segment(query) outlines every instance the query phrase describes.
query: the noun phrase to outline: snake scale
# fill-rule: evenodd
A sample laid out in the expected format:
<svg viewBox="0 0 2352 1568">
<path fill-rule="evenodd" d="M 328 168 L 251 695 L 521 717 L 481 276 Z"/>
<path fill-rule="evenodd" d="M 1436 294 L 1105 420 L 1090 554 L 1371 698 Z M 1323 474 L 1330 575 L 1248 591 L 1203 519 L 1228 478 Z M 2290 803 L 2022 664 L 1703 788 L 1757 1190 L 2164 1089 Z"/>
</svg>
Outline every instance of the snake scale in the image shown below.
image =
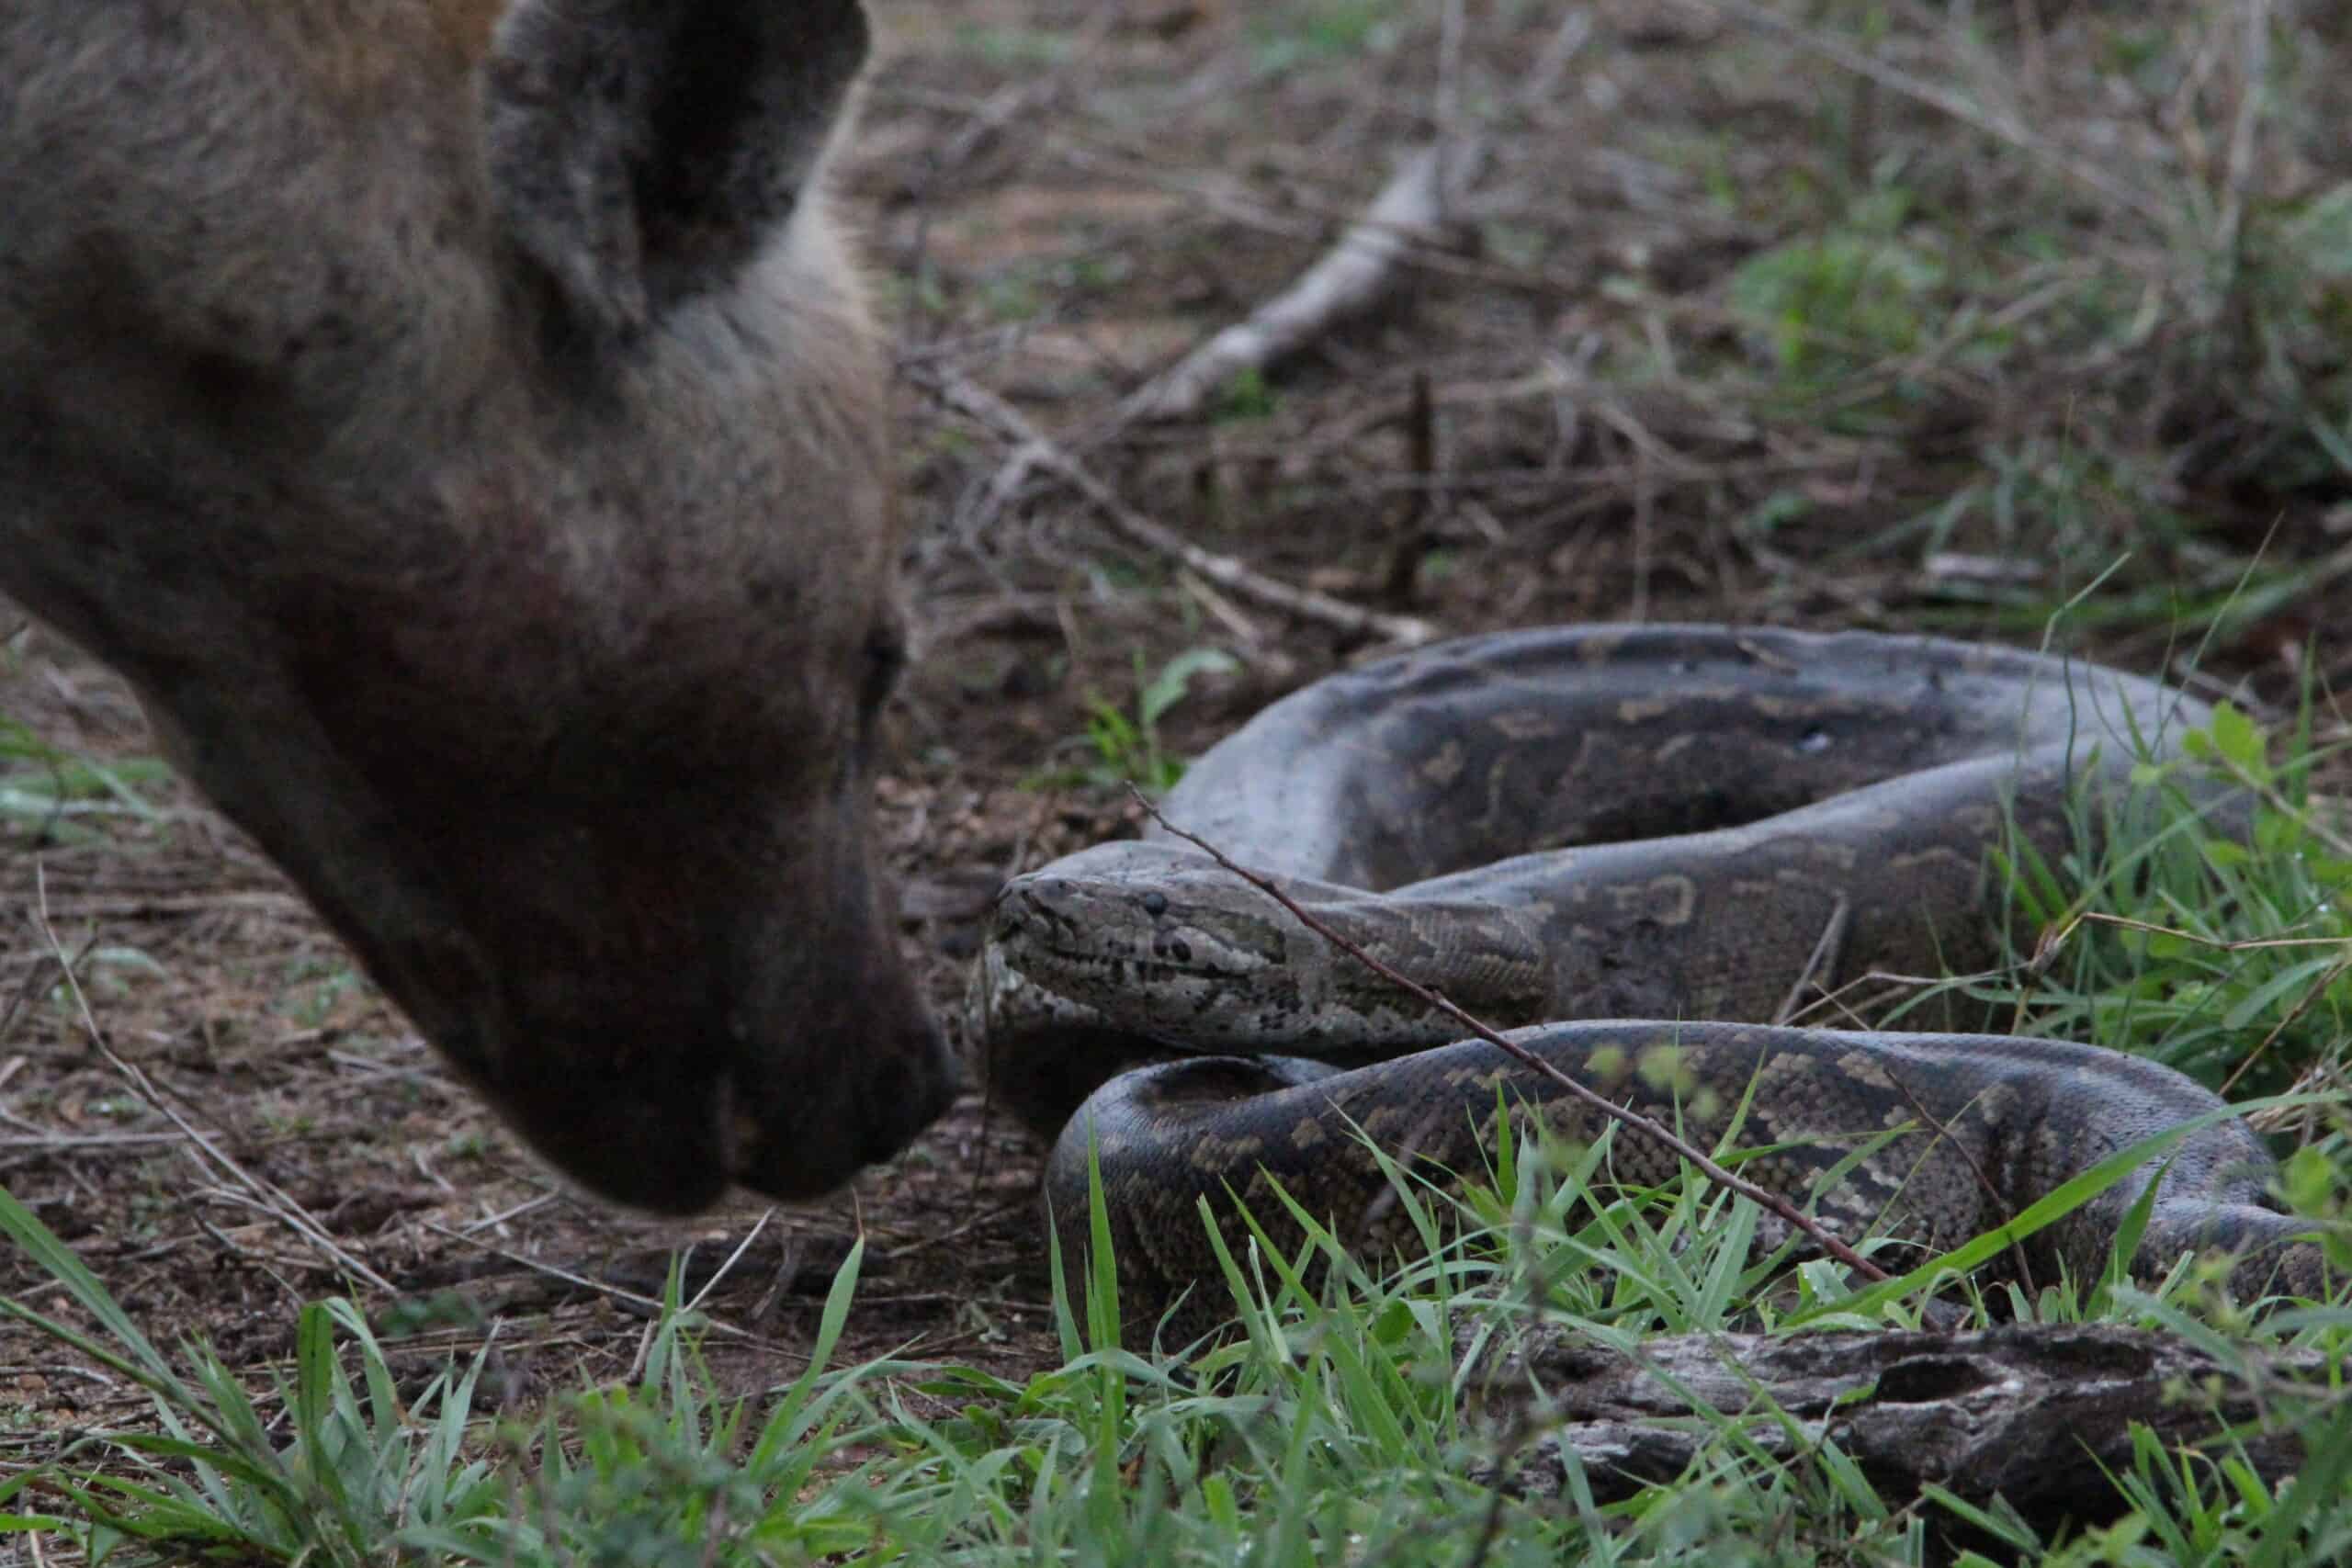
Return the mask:
<svg viewBox="0 0 2352 1568">
<path fill-rule="evenodd" d="M 1997 960 L 1986 856 L 2010 829 L 2054 863 L 2074 852 L 2076 824 L 2124 807 L 2133 762 L 2173 756 L 2208 710 L 2168 686 L 2077 661 L 1940 639 L 1701 626 L 1563 626 L 1456 639 L 1327 677 L 1276 703 L 1200 758 L 1161 804 L 1165 816 L 1276 883 L 1321 919 L 1584 1082 L 1711 1146 L 1744 1103 L 1739 1145 L 1775 1150 L 1741 1168 L 1846 1235 L 1942 1249 L 1992 1228 L 2102 1157 L 2221 1104 L 2174 1070 L 2092 1046 L 2003 1035 L 1771 1027 L 1792 996 L 1868 975 L 1970 972 Z M 1097 1150 L 1126 1310 L 1158 1314 L 1198 1282 L 1185 1324 L 1205 1326 L 1224 1295 L 1196 1201 L 1229 1216 L 1228 1189 L 1283 1247 L 1299 1242 L 1272 1180 L 1370 1257 L 1419 1248 L 1358 1129 L 1430 1172 L 1481 1170 L 1501 1102 L 1586 1140 L 1599 1120 L 1548 1083 L 1398 992 L 1191 845 L 1158 829 L 1081 851 L 1004 885 L 971 989 L 971 1030 L 994 1100 L 1057 1141 L 1045 1185 L 1067 1247 L 1086 1235 L 1088 1146 Z M 2269 1153 L 2244 1123 L 2226 1119 L 2188 1134 L 2171 1156 L 2132 1269 L 2153 1275 L 2192 1248 L 2233 1251 L 2240 1293 L 2318 1294 L 2329 1277 L 2310 1226 L 2274 1209 Z M 2040 1281 L 2100 1270 L 2150 1167 L 2015 1250 Z M 1648 1185 L 1679 1168 L 1669 1151 L 1620 1128 L 1610 1158 L 1613 1180 Z M 2199 807 L 2241 829 L 2244 805 L 2212 788 Z M 1886 1138 L 1817 1195 L 1815 1182 L 1871 1138 Z M 1768 1214 L 1758 1247 L 1787 1235 Z"/>
</svg>

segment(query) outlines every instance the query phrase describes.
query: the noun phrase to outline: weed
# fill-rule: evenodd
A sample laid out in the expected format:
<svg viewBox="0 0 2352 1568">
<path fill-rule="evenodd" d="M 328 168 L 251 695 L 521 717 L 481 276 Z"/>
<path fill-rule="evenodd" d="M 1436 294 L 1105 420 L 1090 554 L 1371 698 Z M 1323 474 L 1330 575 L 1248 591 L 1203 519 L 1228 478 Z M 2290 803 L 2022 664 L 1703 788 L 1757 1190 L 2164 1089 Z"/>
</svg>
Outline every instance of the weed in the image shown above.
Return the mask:
<svg viewBox="0 0 2352 1568">
<path fill-rule="evenodd" d="M 1256 71 L 1268 77 L 1306 66 L 1345 62 L 1364 53 L 1394 48 L 1399 32 L 1395 0 L 1304 0 L 1298 4 L 1271 8 L 1252 22 Z"/>
<path fill-rule="evenodd" d="M 1039 783 L 1114 788 L 1131 782 L 1152 795 L 1166 793 L 1182 774 L 1184 762 L 1166 751 L 1159 734 L 1160 720 L 1185 697 L 1194 676 L 1227 673 L 1238 667 L 1232 656 L 1214 647 L 1196 646 L 1176 654 L 1150 676 L 1140 650 L 1133 656 L 1136 691 L 1132 712 L 1098 694 L 1088 694 L 1086 726 L 1082 742 L 1091 752 L 1091 761 L 1059 773 L 1046 775 Z"/>
<path fill-rule="evenodd" d="M 1276 397 L 1262 372 L 1255 367 L 1246 367 L 1234 375 L 1219 389 L 1210 417 L 1216 423 L 1234 423 L 1270 418 L 1277 408 Z"/>
<path fill-rule="evenodd" d="M 59 842 L 85 842 L 97 836 L 83 824 L 89 819 L 127 817 L 150 825 L 162 819 L 159 807 L 149 796 L 169 779 L 169 768 L 158 759 L 132 758 L 102 762 L 49 744 L 18 721 L 0 714 L 0 821 L 12 820 Z"/>
<path fill-rule="evenodd" d="M 2272 1094 L 2302 1081 L 2340 1082 L 2352 1044 L 2352 848 L 2316 818 L 2304 784 L 2321 754 L 2301 742 L 2275 761 L 2260 733 L 2233 707 L 2221 704 L 2210 726 L 2184 736 L 2186 758 L 2138 768 L 2139 797 L 2120 818 L 2086 823 L 2080 841 L 2105 845 L 2095 856 L 2079 850 L 2058 866 L 2038 865 L 2018 850 L 2006 863 L 2017 909 L 2030 935 L 2019 947 L 2015 979 L 1979 980 L 1968 988 L 2032 1033 L 2095 1039 L 2159 1060 L 2218 1089 Z M 2216 774 L 2253 795 L 2243 838 L 2213 819 L 2210 785 L 2193 796 L 2178 787 L 2184 779 Z"/>
<path fill-rule="evenodd" d="M 1817 387 L 1892 355 L 1908 355 L 1928 338 L 1930 325 L 1942 313 L 1934 303 L 1949 279 L 1938 256 L 1902 233 L 1899 201 L 1889 198 L 1892 212 L 1818 235 L 1792 240 L 1753 256 L 1732 276 L 1731 303 L 1762 328 L 1778 367 L 1802 386 Z"/>
</svg>

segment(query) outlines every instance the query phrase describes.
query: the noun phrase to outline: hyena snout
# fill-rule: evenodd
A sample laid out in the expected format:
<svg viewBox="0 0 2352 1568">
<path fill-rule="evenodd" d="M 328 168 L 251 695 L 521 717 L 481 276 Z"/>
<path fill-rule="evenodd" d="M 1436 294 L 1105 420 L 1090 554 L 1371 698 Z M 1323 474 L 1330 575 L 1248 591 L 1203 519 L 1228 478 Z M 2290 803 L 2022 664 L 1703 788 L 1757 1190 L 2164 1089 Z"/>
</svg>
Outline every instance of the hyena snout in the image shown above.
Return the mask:
<svg viewBox="0 0 2352 1568">
<path fill-rule="evenodd" d="M 686 1213 L 709 1205 L 734 1185 L 785 1201 L 819 1197 L 900 1151 L 946 1108 L 960 1087 L 960 1074 L 936 1025 L 894 957 L 807 998 L 805 1006 L 747 1011 L 740 1001 L 663 1013 L 617 1007 L 570 1036 L 539 1034 L 488 1088 L 525 1136 L 568 1175 L 605 1197 L 656 1212 Z"/>
<path fill-rule="evenodd" d="M 544 1156 L 588 1190 L 642 1208 L 681 1213 L 710 1204 L 734 1185 L 788 1201 L 820 1195 L 899 1151 L 944 1109 L 961 1086 L 959 1071 L 906 963 L 858 841 L 756 875 L 694 852 L 698 845 L 748 841 L 723 826 L 700 838 L 664 835 L 657 811 L 631 814 L 646 835 L 636 854 L 619 853 L 626 833 L 548 833 L 577 852 L 562 858 L 532 853 L 510 838 L 470 855 L 435 853 L 425 872 L 470 859 L 478 873 L 453 886 L 447 923 L 378 955 L 374 966 L 404 1006 Z"/>
</svg>

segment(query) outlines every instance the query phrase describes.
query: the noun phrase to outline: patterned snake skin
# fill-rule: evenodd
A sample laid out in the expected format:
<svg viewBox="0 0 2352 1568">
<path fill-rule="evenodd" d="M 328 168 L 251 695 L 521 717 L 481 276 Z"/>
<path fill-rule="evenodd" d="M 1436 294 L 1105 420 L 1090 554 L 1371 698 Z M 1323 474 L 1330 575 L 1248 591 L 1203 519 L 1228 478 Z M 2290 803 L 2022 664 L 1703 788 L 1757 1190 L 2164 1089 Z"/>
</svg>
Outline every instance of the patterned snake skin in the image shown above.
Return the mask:
<svg viewBox="0 0 2352 1568">
<path fill-rule="evenodd" d="M 1986 857 L 2013 830 L 2054 863 L 2074 851 L 2076 825 L 2124 807 L 2132 763 L 2172 756 L 2208 710 L 2171 688 L 2089 665 L 1942 639 L 1668 626 L 1561 627 L 1464 638 L 1331 676 L 1274 705 L 1199 760 L 1162 805 L 1167 818 L 1268 875 L 1329 923 L 1589 1085 L 1712 1145 L 1744 1104 L 1741 1147 L 1779 1146 L 1742 1174 L 1800 1202 L 1860 1144 L 1903 1128 L 1817 1197 L 1816 1213 L 1842 1235 L 1943 1249 L 1996 1226 L 2104 1156 L 2221 1103 L 2175 1071 L 2091 1046 L 1996 1035 L 1778 1028 L 1756 1021 L 1864 974 L 1967 973 L 1997 961 Z M 1004 887 L 971 991 L 972 1032 L 995 1100 L 1057 1141 L 1046 1185 L 1069 1258 L 1083 1257 L 1089 1139 L 1099 1156 L 1126 1310 L 1157 1314 L 1199 1280 L 1185 1324 L 1205 1325 L 1225 1296 L 1196 1201 L 1207 1196 L 1233 1238 L 1229 1189 L 1283 1247 L 1298 1243 L 1272 1180 L 1369 1257 L 1419 1249 L 1357 1128 L 1429 1173 L 1481 1170 L 1501 1100 L 1585 1140 L 1597 1120 L 1553 1086 L 1402 995 L 1187 843 L 1158 831 L 1069 855 Z M 2147 1276 L 2195 1248 L 2237 1253 L 2240 1293 L 2320 1294 L 2328 1273 L 2309 1225 L 2274 1211 L 2270 1155 L 2241 1122 L 2220 1121 L 2176 1146 L 2132 1268 Z M 2016 1249 L 2038 1281 L 2098 1272 L 2153 1166 Z M 1670 1152 L 1620 1128 L 1611 1157 L 1615 1180 L 1652 1184 L 1678 1169 Z M 2199 804 L 2234 829 L 2243 807 L 2210 790 Z M 1786 1237 L 1768 1215 L 1759 1247 Z"/>
</svg>

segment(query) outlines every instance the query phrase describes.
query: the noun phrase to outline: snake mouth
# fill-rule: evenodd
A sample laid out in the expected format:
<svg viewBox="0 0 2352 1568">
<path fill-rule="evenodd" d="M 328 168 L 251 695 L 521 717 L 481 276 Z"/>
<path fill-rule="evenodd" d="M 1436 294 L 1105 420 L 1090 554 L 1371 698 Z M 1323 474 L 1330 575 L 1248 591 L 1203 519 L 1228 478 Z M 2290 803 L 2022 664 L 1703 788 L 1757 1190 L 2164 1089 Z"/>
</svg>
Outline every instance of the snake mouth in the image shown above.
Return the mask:
<svg viewBox="0 0 2352 1568">
<path fill-rule="evenodd" d="M 1001 895 L 995 917 L 996 941 L 1022 969 L 1035 969 L 1041 961 L 1058 973 L 1104 975 L 1125 984 L 1155 984 L 1175 979 L 1219 982 L 1243 979 L 1283 963 L 1285 948 L 1272 922 L 1225 915 L 1243 929 L 1224 935 L 1185 919 L 1156 892 L 1140 899 L 1125 889 L 1094 889 L 1076 881 L 1062 881 L 1049 887 L 1012 886 Z"/>
<path fill-rule="evenodd" d="M 1023 943 L 1015 962 L 1020 968 L 1034 970 L 1041 966 L 1029 960 L 1030 955 L 1047 960 L 1058 973 L 1102 976 L 1108 982 L 1147 985 L 1179 979 L 1218 981 L 1243 979 L 1264 965 L 1237 965 L 1193 959 L 1188 950 L 1168 957 L 1080 948 L 1057 942 L 1034 941 Z"/>
</svg>

